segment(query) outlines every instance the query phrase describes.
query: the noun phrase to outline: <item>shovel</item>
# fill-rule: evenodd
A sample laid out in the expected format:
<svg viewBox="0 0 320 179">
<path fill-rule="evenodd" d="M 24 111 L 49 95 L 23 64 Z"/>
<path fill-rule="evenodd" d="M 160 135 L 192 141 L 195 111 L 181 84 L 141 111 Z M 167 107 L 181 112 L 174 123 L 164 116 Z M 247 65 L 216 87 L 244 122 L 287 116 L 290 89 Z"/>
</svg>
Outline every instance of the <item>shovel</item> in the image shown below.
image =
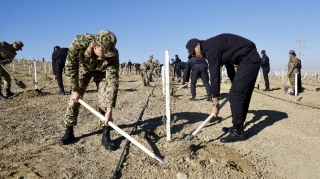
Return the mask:
<svg viewBox="0 0 320 179">
<path fill-rule="evenodd" d="M 210 121 L 214 116 L 212 113 L 206 120 L 202 122 L 194 132 L 190 135 L 189 136 L 187 139 L 188 141 L 189 139 L 189 141 L 193 139 L 196 134 L 206 125 L 206 123 Z M 228 96 L 220 105 L 220 110 L 228 101 Z"/>
<path fill-rule="evenodd" d="M 287 82 L 288 80 L 287 85 L 284 85 L 284 90 L 286 94 L 289 94 L 290 92 L 289 80 L 287 77 Z"/>
<path fill-rule="evenodd" d="M 49 82 L 43 87 L 39 89 L 34 90 L 39 93 L 41 93 L 43 89 L 49 85 L 57 79 L 55 78 Z"/>
<path fill-rule="evenodd" d="M 176 94 L 176 90 L 177 91 L 182 88 L 188 85 L 186 84 L 182 86 L 181 86 L 175 90 L 173 89 L 171 94 L 172 96 Z"/>
<path fill-rule="evenodd" d="M 144 146 L 139 142 L 133 138 L 128 134 L 122 130 L 110 121 L 109 120 L 108 125 L 111 127 L 122 135 L 127 139 L 129 140 L 135 145 L 143 151 L 148 155 L 156 160 L 160 163 L 163 163 L 164 161 L 163 159 L 156 155 Z M 95 115 L 102 121 L 106 120 L 105 119 L 105 117 L 97 111 L 83 101 L 84 100 L 79 99 L 78 102 L 90 111 Z"/>
<path fill-rule="evenodd" d="M 16 79 L 4 66 L 0 65 L 15 81 L 16 85 L 23 89 L 27 88 L 26 87 L 26 86 L 23 82 Z"/>
</svg>

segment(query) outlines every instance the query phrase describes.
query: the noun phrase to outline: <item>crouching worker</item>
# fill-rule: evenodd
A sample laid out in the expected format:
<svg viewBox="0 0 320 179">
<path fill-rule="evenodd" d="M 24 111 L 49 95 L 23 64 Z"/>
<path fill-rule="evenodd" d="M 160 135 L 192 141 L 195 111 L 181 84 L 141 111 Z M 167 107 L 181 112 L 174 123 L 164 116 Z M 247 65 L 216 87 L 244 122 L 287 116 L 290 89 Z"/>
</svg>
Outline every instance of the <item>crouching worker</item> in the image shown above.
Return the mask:
<svg viewBox="0 0 320 179">
<path fill-rule="evenodd" d="M 63 70 L 65 66 L 66 59 L 68 50 L 68 48 L 60 48 L 59 46 L 55 46 L 54 48 L 54 52 L 52 54 L 52 65 L 55 76 L 57 80 L 58 85 L 60 90 L 58 93 L 60 95 L 65 95 L 65 92 L 63 84 L 63 80 L 62 76 Z"/>
<path fill-rule="evenodd" d="M 189 99 L 192 101 L 196 101 L 196 85 L 198 77 L 200 76 L 203 83 L 206 89 L 206 90 L 208 97 L 207 101 L 211 101 L 211 95 L 209 82 L 208 69 L 208 65 L 206 61 L 201 55 L 199 56 L 192 56 L 189 60 L 185 66 L 185 70 L 183 78 L 183 82 L 187 84 L 188 81 L 189 83 L 190 72 L 192 69 L 191 76 L 191 90 L 192 98 Z"/>
<path fill-rule="evenodd" d="M 231 89 L 229 93 L 229 98 L 232 115 L 232 120 L 233 126 L 228 129 L 229 135 L 219 140 L 224 143 L 240 141 L 244 140 L 244 123 L 247 115 L 250 102 L 255 83 L 260 67 L 261 59 L 254 43 L 246 38 L 232 34 L 221 34 L 206 40 L 202 41 L 195 39 L 189 40 L 186 46 L 189 52 L 189 58 L 194 54 L 203 56 L 208 60 L 210 76 L 212 99 L 213 103 L 212 110 L 215 118 L 219 112 L 220 81 L 220 65 L 226 65 L 228 75 L 232 83 Z M 239 65 L 236 73 L 232 64 Z"/>
<path fill-rule="evenodd" d="M 105 117 L 105 122 L 100 122 L 103 128 L 102 145 L 108 150 L 114 150 L 115 147 L 110 138 L 110 126 L 108 126 L 108 121 L 113 121 L 112 114 L 112 109 L 115 107 L 118 89 L 119 69 L 119 57 L 117 49 L 115 47 L 117 40 L 115 35 L 111 32 L 107 30 L 102 30 L 97 35 L 91 34 L 87 34 L 79 35 L 74 39 L 69 48 L 65 66 L 67 79 L 70 86 L 71 94 L 65 117 L 66 131 L 65 135 L 59 140 L 59 144 L 64 145 L 70 144 L 75 138 L 73 128 L 77 123 L 77 119 L 79 112 L 80 104 L 78 100 L 83 98 L 84 93 L 89 83 L 93 73 L 101 72 L 105 72 L 105 77 L 99 85 L 99 110 Z"/>
</svg>

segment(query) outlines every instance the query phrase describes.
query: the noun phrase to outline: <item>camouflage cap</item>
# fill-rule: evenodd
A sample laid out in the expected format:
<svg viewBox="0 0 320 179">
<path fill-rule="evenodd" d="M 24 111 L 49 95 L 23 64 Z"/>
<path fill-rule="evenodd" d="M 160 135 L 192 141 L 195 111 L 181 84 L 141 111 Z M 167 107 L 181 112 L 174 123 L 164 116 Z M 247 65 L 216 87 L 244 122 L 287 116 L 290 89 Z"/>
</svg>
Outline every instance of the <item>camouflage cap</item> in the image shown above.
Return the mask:
<svg viewBox="0 0 320 179">
<path fill-rule="evenodd" d="M 154 55 L 150 55 L 148 62 L 152 62 L 153 56 Z"/>
<path fill-rule="evenodd" d="M 290 50 L 289 54 L 291 54 L 295 55 L 295 51 L 294 50 Z"/>
<path fill-rule="evenodd" d="M 20 41 L 15 41 L 17 42 L 13 42 L 19 45 L 20 49 L 18 49 L 22 51 L 22 47 L 25 45 Z"/>
<path fill-rule="evenodd" d="M 95 37 L 95 39 L 99 46 L 102 47 L 102 52 L 104 53 L 105 57 L 112 57 L 116 56 L 116 52 L 115 47 L 117 40 L 116 36 L 111 31 L 105 30 L 101 30 Z"/>
</svg>

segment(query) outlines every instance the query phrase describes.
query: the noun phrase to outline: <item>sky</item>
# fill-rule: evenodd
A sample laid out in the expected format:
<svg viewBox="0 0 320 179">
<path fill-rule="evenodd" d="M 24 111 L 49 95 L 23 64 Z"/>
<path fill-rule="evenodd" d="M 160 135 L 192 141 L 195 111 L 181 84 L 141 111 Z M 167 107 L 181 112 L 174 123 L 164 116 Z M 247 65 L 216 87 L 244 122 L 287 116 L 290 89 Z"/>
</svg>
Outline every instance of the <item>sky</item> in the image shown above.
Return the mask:
<svg viewBox="0 0 320 179">
<path fill-rule="evenodd" d="M 263 1 L 251 0 L 196 0 L 111 0 L 70 0 L 66 1 L 58 0 L 53 1 L 41 0 L 0 0 L 0 41 L 11 43 L 20 39 L 24 44 L 23 51 L 18 51 L 16 58 L 35 59 L 50 61 L 54 46 L 68 47 L 77 35 L 88 33 L 95 34 L 104 29 L 112 31 L 117 37 L 117 43 L 116 47 L 119 51 L 120 62 L 129 61 L 143 63 L 151 54 L 163 64 L 165 60 L 165 50 L 169 50 L 170 60 L 177 53 L 182 61 L 187 61 L 187 51 L 185 46 L 188 40 L 195 38 L 204 40 L 223 33 L 234 33 L 255 42 L 258 51 L 265 50 L 270 59 L 271 69 L 284 69 L 288 59 L 289 50 L 294 50 L 299 54 L 299 38 L 302 37 L 302 68 L 307 69 L 320 68 L 320 0 L 292 0 L 288 1 L 274 0 Z"/>
</svg>

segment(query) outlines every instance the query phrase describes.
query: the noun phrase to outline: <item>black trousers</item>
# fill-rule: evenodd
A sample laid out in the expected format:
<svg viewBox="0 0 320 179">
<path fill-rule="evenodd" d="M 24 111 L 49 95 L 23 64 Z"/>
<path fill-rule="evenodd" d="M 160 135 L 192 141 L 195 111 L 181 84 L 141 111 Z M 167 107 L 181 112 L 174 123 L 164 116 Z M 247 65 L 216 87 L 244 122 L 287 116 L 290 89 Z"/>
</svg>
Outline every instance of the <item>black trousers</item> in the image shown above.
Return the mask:
<svg viewBox="0 0 320 179">
<path fill-rule="evenodd" d="M 198 77 L 200 76 L 203 83 L 206 89 L 207 95 L 211 95 L 209 81 L 208 71 L 208 67 L 205 65 L 199 64 L 197 64 L 192 67 L 191 78 L 191 91 L 192 97 L 195 97 L 196 95 L 196 85 Z"/>
<path fill-rule="evenodd" d="M 177 67 L 175 68 L 176 76 L 179 78 L 181 78 L 181 69 Z"/>
<path fill-rule="evenodd" d="M 247 114 L 252 94 L 256 80 L 260 67 L 260 58 L 259 54 L 256 52 L 251 55 L 246 57 L 245 57 L 241 60 L 234 77 L 229 95 L 229 100 L 231 108 L 232 114 L 232 123 L 236 125 L 242 125 L 245 121 Z"/>
<path fill-rule="evenodd" d="M 139 66 L 135 66 L 136 73 L 137 74 L 135 75 L 140 74 L 140 64 Z"/>
<path fill-rule="evenodd" d="M 301 74 L 302 73 L 298 74 L 298 92 L 302 92 L 302 85 L 301 78 Z"/>
<path fill-rule="evenodd" d="M 64 65 L 63 60 L 61 59 L 57 59 L 55 63 L 54 69 L 55 77 L 56 75 L 58 85 L 60 90 L 64 91 L 63 81 L 62 76 Z"/>
<path fill-rule="evenodd" d="M 270 89 L 269 81 L 268 74 L 270 70 L 270 68 L 264 68 L 263 71 L 263 75 L 265 83 L 265 87 L 266 89 Z"/>
</svg>

